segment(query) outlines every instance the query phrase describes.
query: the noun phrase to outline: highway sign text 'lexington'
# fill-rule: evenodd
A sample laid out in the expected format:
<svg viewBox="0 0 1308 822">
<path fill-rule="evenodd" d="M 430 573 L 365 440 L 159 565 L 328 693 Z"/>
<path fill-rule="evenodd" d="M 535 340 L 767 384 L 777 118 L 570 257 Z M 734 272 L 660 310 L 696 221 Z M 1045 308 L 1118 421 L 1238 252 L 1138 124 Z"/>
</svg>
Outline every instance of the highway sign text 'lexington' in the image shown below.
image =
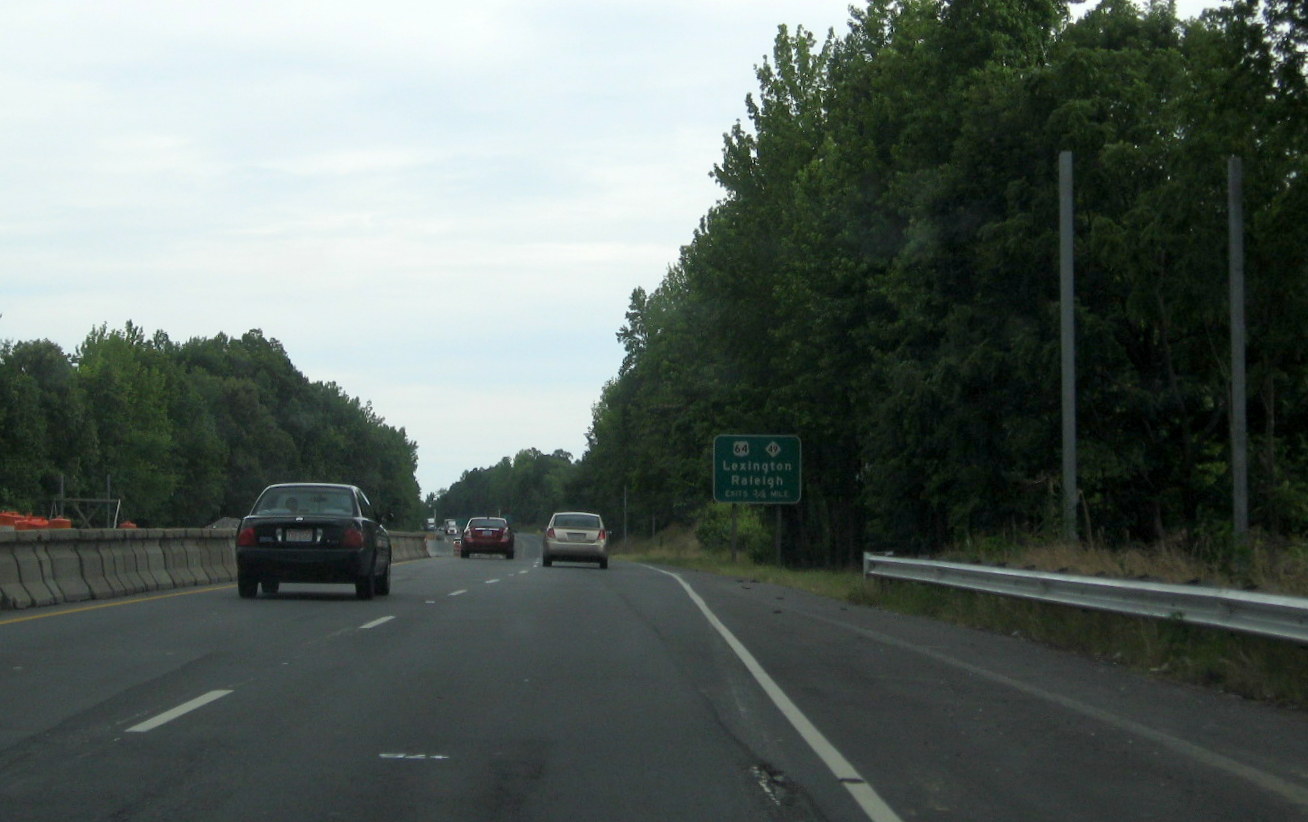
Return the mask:
<svg viewBox="0 0 1308 822">
<path fill-rule="evenodd" d="M 802 451 L 799 437 L 792 435 L 744 435 L 727 434 L 715 436 L 713 448 L 713 493 L 715 501 L 754 504 L 797 504 L 801 499 Z"/>
</svg>

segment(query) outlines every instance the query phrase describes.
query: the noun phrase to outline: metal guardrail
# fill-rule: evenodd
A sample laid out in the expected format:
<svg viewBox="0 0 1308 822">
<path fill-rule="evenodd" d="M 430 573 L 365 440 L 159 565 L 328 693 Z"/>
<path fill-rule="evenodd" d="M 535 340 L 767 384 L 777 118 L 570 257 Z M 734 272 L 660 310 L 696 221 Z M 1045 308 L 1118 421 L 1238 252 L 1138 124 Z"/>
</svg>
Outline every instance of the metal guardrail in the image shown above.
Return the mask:
<svg viewBox="0 0 1308 822">
<path fill-rule="evenodd" d="M 864 553 L 864 575 L 915 581 L 1142 617 L 1177 620 L 1181 622 L 1308 644 L 1308 599 L 1296 597 L 1206 587 L 1103 578 L 894 557 Z"/>
</svg>

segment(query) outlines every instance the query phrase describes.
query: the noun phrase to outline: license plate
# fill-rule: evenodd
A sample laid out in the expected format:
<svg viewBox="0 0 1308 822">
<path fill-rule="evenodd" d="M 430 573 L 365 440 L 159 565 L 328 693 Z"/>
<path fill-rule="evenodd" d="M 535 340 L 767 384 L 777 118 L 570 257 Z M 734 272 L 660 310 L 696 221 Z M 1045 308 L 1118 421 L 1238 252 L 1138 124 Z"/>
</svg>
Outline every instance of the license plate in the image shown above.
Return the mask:
<svg viewBox="0 0 1308 822">
<path fill-rule="evenodd" d="M 285 542 L 314 542 L 314 529 L 287 529 L 285 533 Z"/>
<path fill-rule="evenodd" d="M 583 532 L 570 532 L 567 534 L 569 541 L 580 542 L 587 541 L 587 534 Z"/>
</svg>

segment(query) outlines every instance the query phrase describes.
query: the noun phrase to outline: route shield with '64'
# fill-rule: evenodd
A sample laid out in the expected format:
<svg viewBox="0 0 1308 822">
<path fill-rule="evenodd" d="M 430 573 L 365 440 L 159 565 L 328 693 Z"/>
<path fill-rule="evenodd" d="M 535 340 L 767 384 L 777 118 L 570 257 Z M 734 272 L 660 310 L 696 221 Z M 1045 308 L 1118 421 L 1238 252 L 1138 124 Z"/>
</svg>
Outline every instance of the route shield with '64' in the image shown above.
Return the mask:
<svg viewBox="0 0 1308 822">
<path fill-rule="evenodd" d="M 791 504 L 800 502 L 802 449 L 799 437 L 794 435 L 728 435 L 715 436 L 713 451 L 713 493 L 715 501 L 754 504 Z"/>
</svg>

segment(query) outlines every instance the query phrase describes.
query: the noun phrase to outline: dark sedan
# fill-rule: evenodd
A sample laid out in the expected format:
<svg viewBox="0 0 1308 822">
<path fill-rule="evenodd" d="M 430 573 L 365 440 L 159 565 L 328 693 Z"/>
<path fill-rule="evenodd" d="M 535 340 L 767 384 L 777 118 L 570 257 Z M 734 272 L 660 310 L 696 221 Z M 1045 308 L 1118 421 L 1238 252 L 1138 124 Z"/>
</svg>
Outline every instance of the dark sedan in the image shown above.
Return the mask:
<svg viewBox="0 0 1308 822">
<path fill-rule="evenodd" d="M 464 559 L 475 553 L 503 553 L 507 559 L 513 559 L 515 554 L 515 536 L 507 520 L 497 517 L 474 517 L 469 520 L 462 534 L 460 554 Z"/>
<path fill-rule="evenodd" d="M 265 489 L 239 527 L 236 545 L 239 596 L 253 599 L 261 586 L 265 593 L 277 593 L 282 582 L 305 583 L 352 583 L 360 600 L 390 593 L 391 551 L 389 536 L 362 490 L 352 485 L 317 483 L 274 484 Z"/>
</svg>

